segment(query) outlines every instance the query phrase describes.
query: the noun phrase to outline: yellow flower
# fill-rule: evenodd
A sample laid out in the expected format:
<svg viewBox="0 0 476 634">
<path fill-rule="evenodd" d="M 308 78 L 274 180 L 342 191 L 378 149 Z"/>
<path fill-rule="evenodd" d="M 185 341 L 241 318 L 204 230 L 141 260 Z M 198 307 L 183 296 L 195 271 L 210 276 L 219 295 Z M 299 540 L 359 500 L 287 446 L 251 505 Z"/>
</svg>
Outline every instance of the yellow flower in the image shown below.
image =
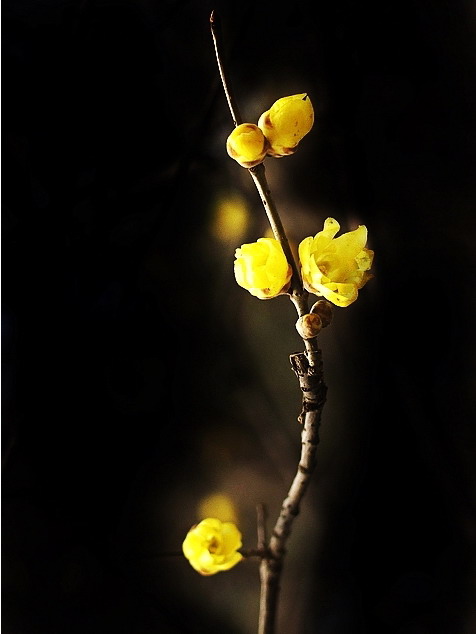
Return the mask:
<svg viewBox="0 0 476 634">
<path fill-rule="evenodd" d="M 193 568 L 201 574 L 206 576 L 216 574 L 217 572 L 229 570 L 239 562 L 243 556 L 237 551 L 242 545 L 240 532 L 234 523 L 221 521 L 215 518 L 207 518 L 191 528 L 182 545 L 183 553 Z"/>
<path fill-rule="evenodd" d="M 243 245 L 236 249 L 235 256 L 234 271 L 236 280 L 239 285 L 247 290 L 253 295 L 261 299 L 273 298 L 286 292 L 289 287 L 292 272 L 279 241 L 273 238 L 259 238 L 257 242 Z"/>
<path fill-rule="evenodd" d="M 248 123 L 244 123 L 237 126 L 228 137 L 226 144 L 227 151 L 230 157 L 236 160 L 242 166 L 246 168 L 254 167 L 263 161 L 266 155 L 268 147 L 268 143 L 260 128 L 254 124 Z"/>
<path fill-rule="evenodd" d="M 277 158 L 288 155 L 293 154 L 302 138 L 311 130 L 314 120 L 314 110 L 310 99 L 306 92 L 278 99 L 271 108 L 260 116 L 258 124 L 270 144 L 269 155 Z"/>
<path fill-rule="evenodd" d="M 324 229 L 313 237 L 306 237 L 299 246 L 299 255 L 304 286 L 308 291 L 324 297 L 337 306 L 346 307 L 357 299 L 358 291 L 372 276 L 368 271 L 372 264 L 374 252 L 365 247 L 367 240 L 367 228 L 363 225 L 359 226 L 356 230 L 343 234 L 334 240 L 334 237 L 341 227 L 334 218 L 327 218 L 324 224 Z"/>
</svg>

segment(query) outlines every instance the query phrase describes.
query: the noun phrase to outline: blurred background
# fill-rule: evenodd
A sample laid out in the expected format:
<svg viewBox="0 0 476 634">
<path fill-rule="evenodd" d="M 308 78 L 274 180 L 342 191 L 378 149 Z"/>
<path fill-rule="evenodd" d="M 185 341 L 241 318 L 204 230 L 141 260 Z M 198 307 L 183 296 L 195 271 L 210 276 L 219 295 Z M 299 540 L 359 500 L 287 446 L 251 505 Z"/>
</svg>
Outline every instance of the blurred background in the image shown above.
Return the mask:
<svg viewBox="0 0 476 634">
<path fill-rule="evenodd" d="M 365 223 L 375 253 L 374 276 L 351 307 L 334 311 L 334 323 L 320 335 L 328 394 L 323 419 L 317 469 L 288 544 L 279 617 L 279 634 L 472 634 L 476 629 L 475 292 L 476 9 L 471 1 L 331 2 L 300 0 L 285 4 L 189 0 L 5 0 L 3 4 L 2 419 L 2 623 L 4 634 L 189 634 L 248 634 L 256 631 L 259 589 L 258 562 L 249 559 L 227 573 L 201 578 L 179 554 L 184 536 L 194 523 L 213 512 L 237 520 L 246 549 L 256 546 L 256 504 L 266 503 L 271 528 L 294 473 L 300 450 L 300 393 L 287 358 L 301 349 L 294 308 L 286 297 L 261 302 L 236 285 L 233 273 L 234 249 L 268 232 L 265 214 L 248 173 L 226 155 L 225 141 L 233 126 L 219 79 L 209 28 L 210 10 L 220 11 L 227 64 L 244 120 L 253 122 L 281 96 L 308 91 L 314 105 L 317 122 L 294 156 L 265 162 L 269 183 L 292 245 L 320 230 L 326 217 L 336 217 L 345 232 Z"/>
</svg>

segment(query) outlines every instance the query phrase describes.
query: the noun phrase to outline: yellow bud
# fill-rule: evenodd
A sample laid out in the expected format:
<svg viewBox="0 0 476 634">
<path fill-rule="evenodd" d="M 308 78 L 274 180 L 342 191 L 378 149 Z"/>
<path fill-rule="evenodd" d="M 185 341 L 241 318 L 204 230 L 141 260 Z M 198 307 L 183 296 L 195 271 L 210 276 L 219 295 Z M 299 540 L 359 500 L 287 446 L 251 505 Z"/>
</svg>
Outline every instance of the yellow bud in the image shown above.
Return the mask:
<svg viewBox="0 0 476 634">
<path fill-rule="evenodd" d="M 322 327 L 321 319 L 319 315 L 310 313 L 311 314 L 306 314 L 299 318 L 296 324 L 296 328 L 300 336 L 304 339 L 310 339 L 316 337 L 320 331 Z"/>
<path fill-rule="evenodd" d="M 251 168 L 263 162 L 268 149 L 268 142 L 260 128 L 254 124 L 248 123 L 244 123 L 237 126 L 228 137 L 226 144 L 227 151 L 230 157 L 236 160 L 242 166 L 246 168 Z"/>
<path fill-rule="evenodd" d="M 260 116 L 258 124 L 270 144 L 268 154 L 277 158 L 293 154 L 302 138 L 311 130 L 314 122 L 314 110 L 310 99 L 306 92 L 278 99 L 271 108 Z"/>
</svg>

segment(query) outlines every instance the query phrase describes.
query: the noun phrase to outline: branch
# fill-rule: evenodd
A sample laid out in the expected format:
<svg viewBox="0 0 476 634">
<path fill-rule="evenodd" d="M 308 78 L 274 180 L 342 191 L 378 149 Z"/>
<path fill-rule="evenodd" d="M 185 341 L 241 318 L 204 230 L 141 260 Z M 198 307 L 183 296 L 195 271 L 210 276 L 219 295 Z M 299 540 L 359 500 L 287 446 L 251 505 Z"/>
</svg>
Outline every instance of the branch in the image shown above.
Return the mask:
<svg viewBox="0 0 476 634">
<path fill-rule="evenodd" d="M 316 464 L 316 453 L 319 440 L 319 428 L 327 390 L 323 379 L 321 353 L 315 337 L 311 339 L 302 338 L 307 352 L 291 355 L 290 360 L 303 394 L 303 408 L 298 420 L 303 424 L 301 439 L 301 455 L 296 474 L 284 501 L 267 547 L 264 523 L 264 507 L 259 511 L 258 522 L 258 549 L 251 553 L 261 556 L 260 569 L 261 587 L 258 634 L 274 634 L 279 594 L 280 580 L 287 540 L 290 535 L 293 523 L 300 510 L 300 506 Z M 292 277 L 289 295 L 296 308 L 299 318 L 308 313 L 308 294 L 303 285 L 298 265 L 291 248 L 267 182 L 264 165 L 262 163 L 248 170 L 258 191 L 275 237 L 280 243 L 287 260 L 292 268 Z M 210 19 L 211 28 L 220 75 L 231 114 L 236 127 L 242 120 L 223 66 L 221 53 L 222 45 L 216 12 L 212 12 Z"/>
<path fill-rule="evenodd" d="M 290 533 L 292 522 L 299 512 L 300 504 L 309 483 L 311 475 L 316 465 L 316 452 L 319 441 L 319 430 L 322 412 L 326 399 L 327 388 L 323 380 L 322 361 L 316 366 L 310 366 L 307 357 L 301 352 L 290 357 L 292 367 L 299 381 L 300 387 L 303 393 L 303 408 L 298 420 L 303 423 L 303 428 L 301 442 L 301 456 L 297 471 L 287 496 L 283 503 L 280 514 L 273 531 L 269 546 L 272 556 L 279 557 L 284 551 L 284 545 Z"/>
<path fill-rule="evenodd" d="M 212 11 L 210 18 L 210 24 L 217 62 L 221 79 L 225 94 L 235 127 L 242 123 L 241 115 L 229 81 L 226 76 L 225 69 L 223 64 L 221 51 L 223 50 L 221 34 L 221 23 L 218 15 L 216 11 Z"/>
<path fill-rule="evenodd" d="M 322 412 L 326 399 L 327 388 L 323 379 L 321 356 L 319 351 L 317 365 L 311 366 L 306 356 L 302 353 L 295 354 L 290 357 L 292 367 L 297 376 L 303 395 L 303 408 L 299 418 L 303 425 L 301 441 L 301 455 L 296 474 L 282 506 L 269 543 L 269 557 L 262 559 L 260 566 L 261 592 L 260 613 L 258 634 L 274 634 L 280 584 L 280 577 L 286 550 L 286 545 L 294 520 L 299 513 L 301 503 L 316 465 L 316 453 L 319 440 L 319 430 Z"/>
</svg>

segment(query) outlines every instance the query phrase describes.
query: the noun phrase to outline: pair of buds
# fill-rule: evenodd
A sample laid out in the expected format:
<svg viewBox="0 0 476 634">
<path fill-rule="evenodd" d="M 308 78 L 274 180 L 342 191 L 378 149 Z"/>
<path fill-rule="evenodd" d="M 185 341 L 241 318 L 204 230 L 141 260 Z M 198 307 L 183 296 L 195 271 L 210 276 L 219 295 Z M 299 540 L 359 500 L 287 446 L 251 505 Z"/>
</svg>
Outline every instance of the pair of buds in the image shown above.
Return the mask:
<svg viewBox="0 0 476 634">
<path fill-rule="evenodd" d="M 239 124 L 228 137 L 226 145 L 228 154 L 242 166 L 249 169 L 261 163 L 267 155 L 277 158 L 293 154 L 302 138 L 311 130 L 314 120 L 314 113 L 311 101 L 307 93 L 303 93 L 281 98 L 274 103 L 271 108 L 261 115 L 257 125 L 250 123 Z"/>
</svg>

